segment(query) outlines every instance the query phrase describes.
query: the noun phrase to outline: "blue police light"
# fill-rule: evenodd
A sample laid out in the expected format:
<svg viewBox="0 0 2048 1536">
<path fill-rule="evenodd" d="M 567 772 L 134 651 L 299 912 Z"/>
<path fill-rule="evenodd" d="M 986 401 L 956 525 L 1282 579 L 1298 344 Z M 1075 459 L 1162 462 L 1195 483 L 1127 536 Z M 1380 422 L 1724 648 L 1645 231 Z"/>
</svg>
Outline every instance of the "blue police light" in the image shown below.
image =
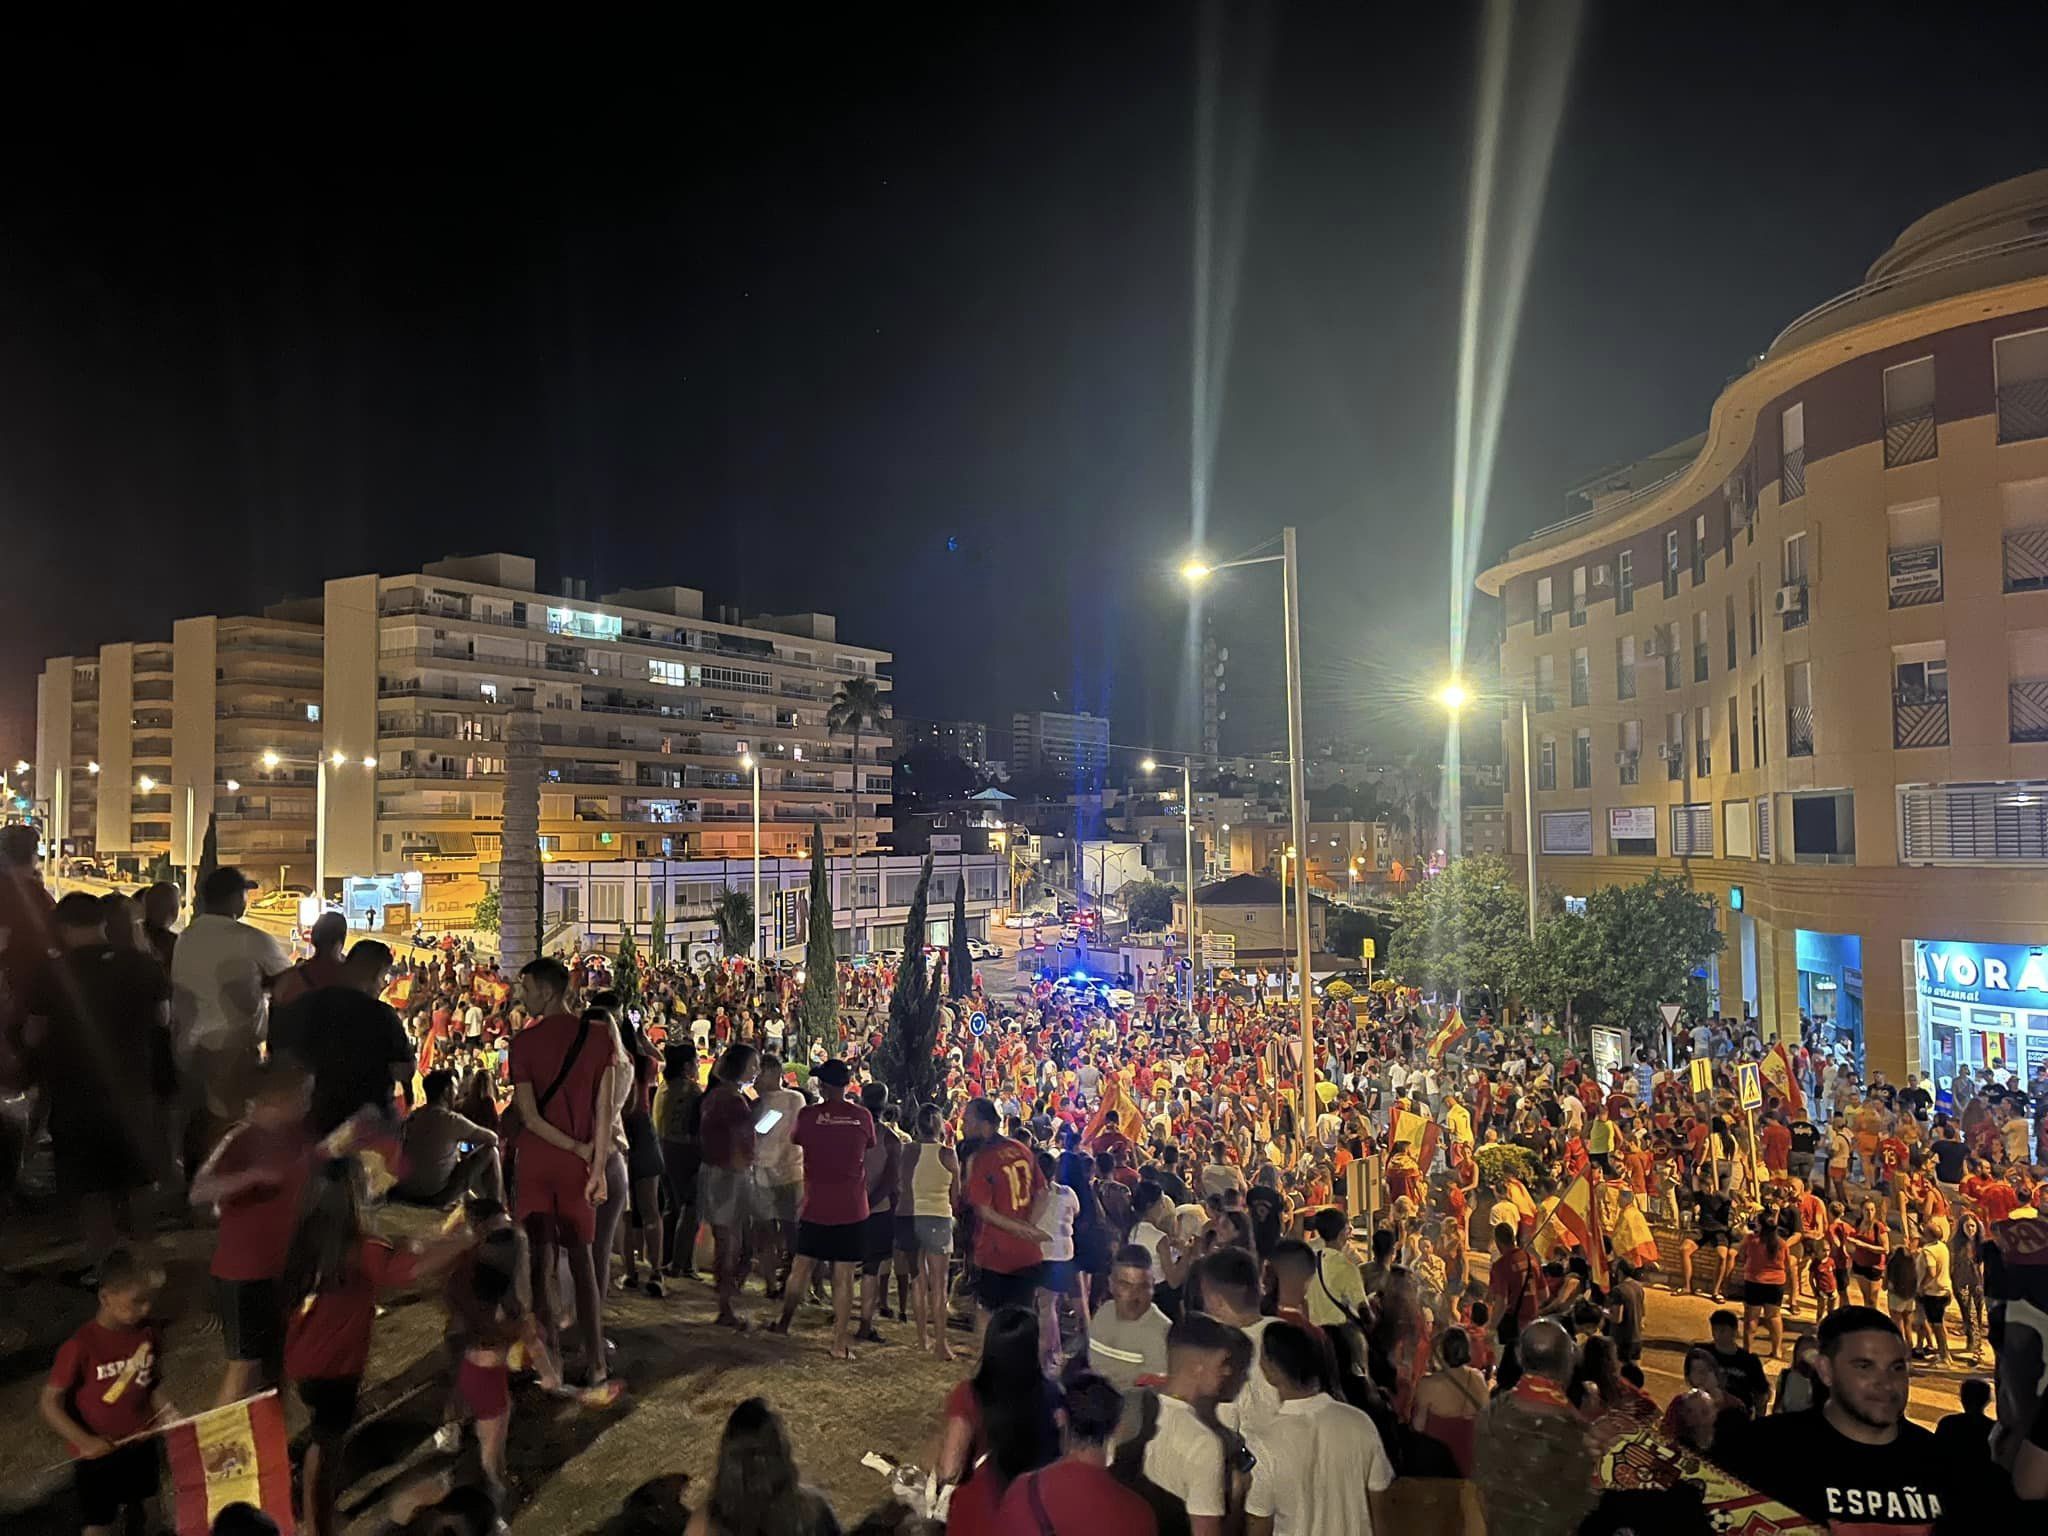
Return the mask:
<svg viewBox="0 0 2048 1536">
<path fill-rule="evenodd" d="M 1083 970 L 1078 969 L 1071 973 L 1070 979 L 1076 981 L 1085 981 L 1089 979 L 1088 974 Z"/>
</svg>

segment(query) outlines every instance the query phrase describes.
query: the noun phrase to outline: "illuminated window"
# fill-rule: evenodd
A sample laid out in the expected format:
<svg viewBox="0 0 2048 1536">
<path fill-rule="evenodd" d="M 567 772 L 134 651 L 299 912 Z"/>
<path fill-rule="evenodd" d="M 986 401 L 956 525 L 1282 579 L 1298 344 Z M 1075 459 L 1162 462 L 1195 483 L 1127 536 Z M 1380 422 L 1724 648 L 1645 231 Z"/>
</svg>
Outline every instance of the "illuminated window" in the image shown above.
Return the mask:
<svg viewBox="0 0 2048 1536">
<path fill-rule="evenodd" d="M 688 666 L 682 662 L 658 659 L 648 661 L 649 680 L 667 685 L 680 687 L 688 685 Z"/>
</svg>

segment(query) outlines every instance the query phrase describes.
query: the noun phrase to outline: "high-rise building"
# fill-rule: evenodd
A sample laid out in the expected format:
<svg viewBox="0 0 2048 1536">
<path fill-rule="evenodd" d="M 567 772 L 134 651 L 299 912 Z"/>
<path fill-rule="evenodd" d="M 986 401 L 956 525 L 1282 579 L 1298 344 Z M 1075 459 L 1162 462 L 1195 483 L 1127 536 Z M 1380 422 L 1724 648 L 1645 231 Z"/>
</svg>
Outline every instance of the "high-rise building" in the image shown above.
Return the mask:
<svg viewBox="0 0 2048 1536">
<path fill-rule="evenodd" d="M 1012 718 L 1010 769 L 1012 773 L 1052 773 L 1091 777 L 1098 782 L 1106 769 L 1109 745 L 1109 720 L 1086 713 L 1074 714 L 1046 711 L 1016 712 Z"/>
<path fill-rule="evenodd" d="M 890 736 L 898 757 L 916 747 L 924 747 L 958 758 L 979 770 L 989 761 L 987 724 L 979 721 L 937 719 L 892 713 L 888 723 Z"/>
<path fill-rule="evenodd" d="M 1574 517 L 1531 535 L 1477 581 L 1504 601 L 1503 679 L 1519 700 L 1507 713 L 1507 809 L 1517 871 L 1534 833 L 1541 881 L 1570 895 L 1674 872 L 1715 900 L 1725 947 L 1709 970 L 1723 1015 L 1755 1014 L 1768 1038 L 1836 1041 L 1891 1077 L 1922 1070 L 1943 1086 L 1962 1068 L 1994 1067 L 2027 1079 L 2048 1053 L 2048 533 L 2048 171 L 1964 197 L 1910 225 L 1856 288 L 1798 318 L 1714 401 L 1705 433 L 1643 467 L 1606 475 Z M 1525 779 L 1533 778 L 1533 828 L 1524 816 Z M 1525 758 L 1520 701 L 1531 711 Z"/>
<path fill-rule="evenodd" d="M 498 858 L 505 770 L 504 726 L 516 689 L 533 691 L 542 733 L 540 836 L 545 856 L 571 858 L 744 858 L 752 851 L 751 758 L 760 764 L 762 848 L 778 855 L 804 852 L 817 819 L 834 852 L 852 849 L 856 803 L 863 849 L 888 830 L 889 744 L 885 729 L 865 731 L 855 763 L 851 735 L 829 732 L 825 718 L 842 683 L 869 678 L 887 697 L 889 653 L 840 641 L 832 615 L 753 616 L 706 608 L 702 592 L 682 586 L 559 596 L 540 593 L 530 557 L 498 554 L 439 560 L 418 573 L 329 580 L 320 598 L 279 604 L 260 617 L 197 618 L 175 624 L 170 642 L 111 643 L 94 656 L 50 659 L 40 680 L 36 794 L 75 850 L 140 864 L 163 852 L 185 864 L 187 791 L 196 840 L 215 816 L 221 857 L 265 881 L 310 885 L 316 835 L 329 881 L 425 873 L 430 880 L 469 876 Z"/>
</svg>

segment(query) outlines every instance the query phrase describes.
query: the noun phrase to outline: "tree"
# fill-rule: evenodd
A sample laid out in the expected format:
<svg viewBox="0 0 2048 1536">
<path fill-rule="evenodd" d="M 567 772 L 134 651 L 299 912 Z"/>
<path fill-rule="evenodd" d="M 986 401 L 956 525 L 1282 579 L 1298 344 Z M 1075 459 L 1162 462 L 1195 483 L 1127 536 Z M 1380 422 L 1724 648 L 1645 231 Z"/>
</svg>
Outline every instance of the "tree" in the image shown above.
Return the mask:
<svg viewBox="0 0 2048 1536">
<path fill-rule="evenodd" d="M 1698 1016 L 1709 1010 L 1705 980 L 1696 974 L 1723 946 L 1711 901 L 1676 876 L 1654 875 L 1637 885 L 1602 887 L 1587 897 L 1587 917 L 1594 925 L 1599 958 L 1598 1010 L 1581 1012 L 1589 1021 L 1630 1029 L 1640 1044 L 1648 1041 L 1662 1002 L 1678 1002 Z"/>
<path fill-rule="evenodd" d="M 1157 881 L 1131 883 L 1119 896 L 1127 913 L 1131 932 L 1146 933 L 1167 931 L 1172 925 L 1174 903 L 1177 893 L 1175 886 Z"/>
<path fill-rule="evenodd" d="M 964 869 L 956 880 L 950 940 L 948 954 L 950 993 L 955 1000 L 964 999 L 971 995 L 973 988 L 973 960 L 968 948 Z"/>
<path fill-rule="evenodd" d="M 878 685 L 872 677 L 854 676 L 841 684 L 826 716 L 827 730 L 833 734 L 850 733 L 853 738 L 852 756 L 853 810 L 850 869 L 854 871 L 852 918 L 854 949 L 859 950 L 859 889 L 857 877 L 860 835 L 860 796 L 863 788 L 860 750 L 863 736 L 867 731 L 879 729 L 886 717 Z"/>
<path fill-rule="evenodd" d="M 1523 1004 L 1552 1014 L 1568 1022 L 1600 1016 L 1599 995 L 1605 979 L 1603 926 L 1591 916 L 1590 900 L 1586 914 L 1570 913 L 1552 893 L 1544 893 L 1551 898 L 1539 924 L 1535 942 L 1522 945 L 1510 988 Z"/>
<path fill-rule="evenodd" d="M 834 938 L 826 842 L 821 825 L 814 822 L 809 894 L 809 920 L 805 964 L 805 979 L 799 1005 L 799 1021 L 807 1042 L 812 1039 L 836 1040 L 839 997 L 837 959 Z"/>
<path fill-rule="evenodd" d="M 653 960 L 658 963 L 666 961 L 669 957 L 664 894 L 663 887 L 658 883 L 654 888 L 654 899 L 650 925 L 649 953 Z"/>
<path fill-rule="evenodd" d="M 905 1111 L 938 1100 L 938 1084 L 936 1054 L 941 996 L 923 959 L 928 891 L 932 873 L 932 858 L 926 854 L 905 925 L 903 954 L 889 1006 L 888 1026 L 876 1059 L 876 1072 Z"/>
<path fill-rule="evenodd" d="M 1503 990 L 1517 973 L 1526 943 L 1527 905 L 1504 860 L 1495 855 L 1478 855 L 1458 861 L 1398 899 L 1387 956 L 1388 972 L 1406 984 L 1449 992 L 1477 988 Z"/>
<path fill-rule="evenodd" d="M 713 904 L 712 913 L 719 932 L 723 952 L 728 956 L 746 956 L 751 954 L 753 944 L 755 917 L 752 897 L 747 891 L 726 885 L 720 891 Z"/>
<path fill-rule="evenodd" d="M 629 924 L 623 929 L 616 951 L 612 968 L 614 989 L 619 993 L 622 1007 L 630 1009 L 639 1006 L 641 994 L 640 963 L 632 929 Z"/>
<path fill-rule="evenodd" d="M 1383 960 L 1389 955 L 1390 926 L 1380 917 L 1361 908 L 1333 903 L 1328 916 L 1325 943 L 1329 953 L 1355 961 L 1362 960 L 1363 941 L 1369 937 L 1375 941 L 1377 953 Z"/>
<path fill-rule="evenodd" d="M 501 901 L 499 888 L 494 885 L 488 887 L 475 906 L 471 926 L 478 931 L 493 934 L 499 933 L 501 926 Z"/>
<path fill-rule="evenodd" d="M 196 869 L 196 889 L 204 888 L 206 881 L 219 866 L 219 849 L 216 817 L 209 813 Z"/>
</svg>

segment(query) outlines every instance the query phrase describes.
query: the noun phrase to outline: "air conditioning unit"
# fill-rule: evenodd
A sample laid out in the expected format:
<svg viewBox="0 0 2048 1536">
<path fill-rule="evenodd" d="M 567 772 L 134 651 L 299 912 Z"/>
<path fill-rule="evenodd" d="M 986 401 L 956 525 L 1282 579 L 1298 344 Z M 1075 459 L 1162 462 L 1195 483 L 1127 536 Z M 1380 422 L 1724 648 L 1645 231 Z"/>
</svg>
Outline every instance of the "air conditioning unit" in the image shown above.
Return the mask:
<svg viewBox="0 0 2048 1536">
<path fill-rule="evenodd" d="M 1660 761 L 1677 761 L 1682 760 L 1683 748 L 1681 744 L 1666 742 L 1658 744 L 1658 756 Z"/>
<path fill-rule="evenodd" d="M 1638 654 L 1641 660 L 1648 661 L 1659 659 L 1662 655 L 1661 636 L 1653 631 L 1649 636 L 1645 637 L 1639 648 Z"/>
<path fill-rule="evenodd" d="M 1778 588 L 1774 596 L 1774 613 L 1781 615 L 1805 611 L 1807 596 L 1807 587 L 1803 582 Z"/>
<path fill-rule="evenodd" d="M 1637 751 L 1624 749 L 1616 752 L 1615 757 L 1615 762 L 1617 766 L 1625 767 L 1634 765 L 1640 759 Z"/>
</svg>

